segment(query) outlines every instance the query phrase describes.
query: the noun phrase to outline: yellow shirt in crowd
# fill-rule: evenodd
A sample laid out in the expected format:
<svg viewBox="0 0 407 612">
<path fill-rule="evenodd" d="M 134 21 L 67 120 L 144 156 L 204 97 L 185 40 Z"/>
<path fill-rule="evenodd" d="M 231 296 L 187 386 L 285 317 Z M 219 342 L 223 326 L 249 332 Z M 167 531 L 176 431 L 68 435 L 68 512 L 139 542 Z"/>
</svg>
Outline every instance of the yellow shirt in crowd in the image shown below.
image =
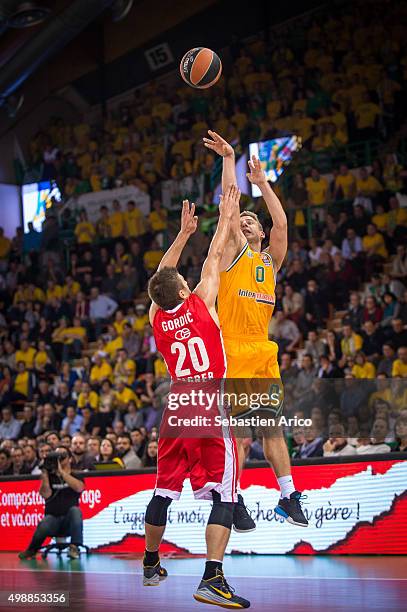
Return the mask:
<svg viewBox="0 0 407 612">
<path fill-rule="evenodd" d="M 374 248 L 376 254 L 381 256 L 384 258 L 388 258 L 388 252 L 383 237 L 380 233 L 376 233 L 374 236 L 365 235 L 362 240 L 363 250 L 368 251 Z"/>
<path fill-rule="evenodd" d="M 15 354 L 15 362 L 17 365 L 20 361 L 24 362 L 25 365 L 27 369 L 32 369 L 34 365 L 34 359 L 36 352 L 36 351 L 33 347 L 29 347 L 26 351 L 18 350 Z"/>
<path fill-rule="evenodd" d="M 120 211 L 116 211 L 111 213 L 108 219 L 108 224 L 110 225 L 112 238 L 122 237 L 124 233 L 124 214 Z"/>
<path fill-rule="evenodd" d="M 81 392 L 78 397 L 77 404 L 78 408 L 82 409 L 86 406 L 90 406 L 92 409 L 97 410 L 99 402 L 99 396 L 95 391 L 91 391 L 88 393 Z"/>
<path fill-rule="evenodd" d="M 311 177 L 306 179 L 306 187 L 310 204 L 313 205 L 319 205 L 323 204 L 327 201 L 328 183 L 326 179 L 321 177 L 317 180 L 315 180 Z"/>
<path fill-rule="evenodd" d="M 90 375 L 90 379 L 91 383 L 97 382 L 101 382 L 106 379 L 112 380 L 112 369 L 109 363 L 105 361 L 103 361 L 100 366 L 94 365 L 91 369 Z"/>
<path fill-rule="evenodd" d="M 74 231 L 78 244 L 88 244 L 92 242 L 95 236 L 95 229 L 91 222 L 84 221 L 77 223 Z"/>
<path fill-rule="evenodd" d="M 374 379 L 376 372 L 375 366 L 369 362 L 365 362 L 364 365 L 355 364 L 352 369 L 352 373 L 355 378 L 362 379 Z"/>
<path fill-rule="evenodd" d="M 406 378 L 407 376 L 407 364 L 403 363 L 400 359 L 396 359 L 393 364 L 392 369 L 392 376 L 395 377 L 401 377 Z"/>
</svg>

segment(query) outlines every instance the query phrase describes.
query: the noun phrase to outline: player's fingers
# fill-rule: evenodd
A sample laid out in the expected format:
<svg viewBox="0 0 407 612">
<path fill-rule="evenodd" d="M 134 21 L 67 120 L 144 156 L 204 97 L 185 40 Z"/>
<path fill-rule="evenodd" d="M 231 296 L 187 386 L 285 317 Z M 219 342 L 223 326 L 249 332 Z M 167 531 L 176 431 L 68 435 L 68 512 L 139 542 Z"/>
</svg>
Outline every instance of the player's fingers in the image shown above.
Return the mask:
<svg viewBox="0 0 407 612">
<path fill-rule="evenodd" d="M 215 131 L 209 130 L 208 129 L 208 133 L 216 140 L 223 142 L 225 142 L 223 138 L 217 133 Z"/>
<path fill-rule="evenodd" d="M 233 193 L 235 187 L 233 183 L 228 186 L 227 193 L 226 192 L 227 197 L 232 197 L 232 193 Z"/>
<path fill-rule="evenodd" d="M 190 214 L 193 218 L 195 211 L 195 203 L 192 203 L 190 210 Z"/>
</svg>

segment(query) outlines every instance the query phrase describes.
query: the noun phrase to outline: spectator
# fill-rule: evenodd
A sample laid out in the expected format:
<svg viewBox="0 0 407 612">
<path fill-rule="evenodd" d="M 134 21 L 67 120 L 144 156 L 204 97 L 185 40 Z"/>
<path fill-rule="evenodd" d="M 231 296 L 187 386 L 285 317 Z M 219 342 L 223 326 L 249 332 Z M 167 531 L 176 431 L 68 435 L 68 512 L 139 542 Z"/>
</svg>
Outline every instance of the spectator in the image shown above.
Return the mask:
<svg viewBox="0 0 407 612">
<path fill-rule="evenodd" d="M 3 447 L 1 448 L 0 449 L 0 475 L 3 476 L 8 476 L 13 474 L 13 468 L 12 461 L 10 455 L 10 451 Z"/>
<path fill-rule="evenodd" d="M 313 206 L 318 206 L 323 204 L 328 201 L 328 183 L 325 178 L 321 177 L 317 169 L 316 168 L 312 168 L 310 177 L 306 179 L 306 188 L 307 190 L 309 203 Z"/>
<path fill-rule="evenodd" d="M 34 437 L 34 429 L 36 422 L 32 406 L 26 404 L 23 411 L 23 419 L 21 423 L 20 437 L 30 437 L 30 438 Z"/>
<path fill-rule="evenodd" d="M 378 376 L 382 374 L 386 375 L 388 377 L 392 377 L 392 372 L 393 364 L 396 358 L 394 349 L 391 343 L 385 343 L 382 347 L 382 352 L 383 356 L 380 361 L 377 370 L 377 374 Z"/>
<path fill-rule="evenodd" d="M 398 377 L 407 378 L 407 346 L 401 346 L 398 350 L 397 354 L 398 358 L 394 362 L 392 366 L 392 371 L 391 375 L 394 377 Z"/>
<path fill-rule="evenodd" d="M 323 440 L 321 436 L 319 431 L 312 425 L 311 426 L 304 428 L 304 441 L 299 448 L 299 449 L 293 456 L 293 458 L 299 458 L 301 459 L 313 457 L 323 457 Z"/>
<path fill-rule="evenodd" d="M 117 454 L 114 443 L 108 438 L 104 438 L 100 444 L 100 454 L 99 463 L 117 463 L 118 467 L 123 468 L 125 467 L 123 462 Z"/>
<path fill-rule="evenodd" d="M 83 421 L 83 417 L 76 413 L 76 409 L 72 406 L 68 406 L 66 412 L 66 416 L 62 422 L 62 430 L 63 434 L 68 434 L 71 436 L 80 431 Z"/>
<path fill-rule="evenodd" d="M 345 199 L 351 199 L 355 197 L 356 193 L 356 180 L 354 176 L 350 172 L 346 164 L 341 164 L 338 175 L 336 177 L 334 183 L 334 198 L 338 200 Z"/>
<path fill-rule="evenodd" d="M 346 313 L 345 318 L 346 323 L 350 325 L 354 330 L 359 331 L 362 326 L 364 309 L 360 302 L 360 295 L 356 292 L 352 292 L 350 295 L 350 300 L 348 309 Z"/>
<path fill-rule="evenodd" d="M 132 445 L 135 452 L 140 459 L 142 459 L 146 448 L 147 442 L 146 436 L 141 428 L 134 428 L 130 433 Z"/>
<path fill-rule="evenodd" d="M 14 418 L 12 411 L 10 407 L 7 406 L 2 408 L 2 419 L 0 422 L 0 439 L 4 439 L 15 440 L 19 437 L 21 428 L 21 424 L 18 420 Z"/>
<path fill-rule="evenodd" d="M 30 444 L 25 445 L 23 450 L 24 456 L 24 473 L 27 474 L 36 475 L 41 473 L 39 466 L 39 462 L 35 448 Z"/>
<path fill-rule="evenodd" d="M 95 436 L 92 436 L 88 438 L 86 445 L 86 451 L 89 456 L 94 458 L 95 463 L 96 462 L 100 460 L 100 450 L 101 442 L 99 437 Z"/>
<path fill-rule="evenodd" d="M 391 343 L 393 347 L 397 350 L 402 346 L 407 346 L 407 329 L 404 328 L 403 322 L 400 318 L 392 319 L 391 330 L 386 331 L 387 340 Z"/>
<path fill-rule="evenodd" d="M 93 456 L 86 452 L 86 444 L 85 437 L 80 433 L 74 433 L 72 436 L 70 452 L 72 453 L 72 466 L 77 470 L 93 470 L 95 461 Z"/>
<path fill-rule="evenodd" d="M 323 457 L 342 456 L 356 455 L 356 449 L 348 443 L 345 432 L 345 427 L 341 424 L 331 425 L 329 432 L 329 437 L 323 446 Z"/>
<path fill-rule="evenodd" d="M 154 440 L 150 440 L 148 443 L 145 454 L 143 458 L 142 463 L 143 467 L 155 467 L 157 464 L 158 442 Z"/>
<path fill-rule="evenodd" d="M 361 351 L 356 353 L 355 360 L 355 364 L 352 369 L 352 374 L 355 378 L 360 379 L 374 379 L 376 372 L 374 364 L 373 364 L 366 360 L 365 354 Z"/>
<path fill-rule="evenodd" d="M 304 354 L 302 358 L 301 367 L 296 380 L 294 391 L 294 398 L 297 399 L 304 398 L 311 389 L 316 374 L 315 370 L 312 356 L 308 354 Z"/>
<path fill-rule="evenodd" d="M 350 324 L 345 323 L 343 327 L 343 335 L 341 341 L 341 349 L 342 353 L 345 358 L 354 357 L 359 350 L 361 350 L 363 342 L 362 338 L 359 334 L 355 333 Z"/>
<path fill-rule="evenodd" d="M 300 339 L 300 332 L 297 325 L 289 319 L 287 319 L 282 311 L 277 311 L 275 315 L 271 320 L 269 328 L 269 335 L 278 343 L 280 351 L 291 351 L 296 347 Z"/>
<path fill-rule="evenodd" d="M 22 475 L 27 473 L 25 469 L 24 460 L 24 456 L 22 448 L 16 447 L 13 448 L 11 453 L 12 465 L 12 473 L 15 475 Z"/>
<path fill-rule="evenodd" d="M 313 358 L 314 363 L 318 363 L 320 357 L 326 354 L 326 345 L 324 341 L 320 338 L 315 330 L 311 330 L 308 334 L 308 338 L 306 342 L 304 347 L 305 353 L 309 354 Z"/>
<path fill-rule="evenodd" d="M 117 451 L 118 455 L 124 463 L 126 469 L 130 469 L 137 470 L 142 466 L 142 462 L 135 452 L 131 446 L 131 436 L 127 433 L 123 433 L 117 440 Z"/>
<path fill-rule="evenodd" d="M 126 414 L 124 416 L 124 424 L 127 431 L 131 432 L 138 427 L 143 424 L 143 418 L 142 414 L 138 412 L 137 406 L 135 401 L 129 401 Z"/>
<path fill-rule="evenodd" d="M 357 260 L 360 261 L 361 254 L 363 253 L 363 248 L 362 239 L 356 234 L 355 229 L 351 227 L 347 229 L 346 234 L 346 238 L 342 242 L 342 255 L 346 260 L 350 260 L 356 262 Z"/>
<path fill-rule="evenodd" d="M 395 429 L 396 445 L 392 450 L 402 452 L 406 452 L 407 448 L 407 416 L 399 416 L 396 421 L 395 425 Z"/>
<path fill-rule="evenodd" d="M 284 290 L 284 296 L 282 301 L 283 305 L 283 311 L 286 316 L 293 321 L 298 324 L 299 320 L 303 313 L 304 300 L 300 292 L 294 292 L 292 288 L 289 284 L 286 284 Z"/>
<path fill-rule="evenodd" d="M 100 295 L 98 287 L 92 287 L 91 291 L 90 310 L 90 318 L 95 323 L 96 329 L 96 336 L 99 336 L 101 331 L 101 327 L 115 311 L 119 307 L 117 303 L 106 295 Z"/>
<path fill-rule="evenodd" d="M 383 341 L 382 336 L 377 326 L 371 320 L 367 320 L 363 326 L 363 331 L 362 335 L 363 339 L 362 350 L 369 362 L 377 363 L 379 359 L 382 347 Z"/>
</svg>

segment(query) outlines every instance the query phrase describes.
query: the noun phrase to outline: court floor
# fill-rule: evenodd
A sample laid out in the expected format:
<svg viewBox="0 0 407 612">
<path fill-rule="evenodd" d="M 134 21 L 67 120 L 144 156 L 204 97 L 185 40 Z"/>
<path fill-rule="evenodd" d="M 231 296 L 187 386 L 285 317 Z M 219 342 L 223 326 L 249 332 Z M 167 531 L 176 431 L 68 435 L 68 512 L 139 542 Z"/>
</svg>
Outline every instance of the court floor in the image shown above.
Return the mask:
<svg viewBox="0 0 407 612">
<path fill-rule="evenodd" d="M 277 610 L 283 612 L 356 611 L 371 610 L 399 611 L 406 610 L 407 594 L 407 557 L 397 556 L 353 556 L 289 556 L 233 555 L 227 557 L 224 564 L 225 574 L 229 583 L 238 593 L 251 601 L 251 609 L 255 611 Z M 161 561 L 169 573 L 169 578 L 158 587 L 143 587 L 141 581 L 141 559 L 125 555 L 82 555 L 80 559 L 73 561 L 51 555 L 45 560 L 20 561 L 14 553 L 0 553 L 0 591 L 29 592 L 69 591 L 69 610 L 77 612 L 120 611 L 134 611 L 181 612 L 209 608 L 193 599 L 192 594 L 199 582 L 204 564 L 204 558 L 166 558 Z M 18 608 L 26 610 L 52 610 L 38 605 L 34 607 L 26 605 Z M 13 609 L 1 604 L 0 611 Z"/>
</svg>

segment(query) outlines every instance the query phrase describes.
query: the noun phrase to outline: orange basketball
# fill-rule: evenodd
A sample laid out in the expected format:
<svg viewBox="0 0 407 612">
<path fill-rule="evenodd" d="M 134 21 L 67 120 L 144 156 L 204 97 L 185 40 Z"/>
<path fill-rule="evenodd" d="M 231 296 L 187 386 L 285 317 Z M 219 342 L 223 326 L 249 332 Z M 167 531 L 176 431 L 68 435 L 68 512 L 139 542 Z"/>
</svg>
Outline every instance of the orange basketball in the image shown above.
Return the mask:
<svg viewBox="0 0 407 612">
<path fill-rule="evenodd" d="M 202 89 L 210 87 L 216 83 L 220 77 L 222 72 L 222 64 L 220 59 L 217 54 L 208 48 L 199 47 L 189 50 L 183 57 L 180 64 L 180 72 L 183 79 L 187 84 L 193 87 Z"/>
</svg>

